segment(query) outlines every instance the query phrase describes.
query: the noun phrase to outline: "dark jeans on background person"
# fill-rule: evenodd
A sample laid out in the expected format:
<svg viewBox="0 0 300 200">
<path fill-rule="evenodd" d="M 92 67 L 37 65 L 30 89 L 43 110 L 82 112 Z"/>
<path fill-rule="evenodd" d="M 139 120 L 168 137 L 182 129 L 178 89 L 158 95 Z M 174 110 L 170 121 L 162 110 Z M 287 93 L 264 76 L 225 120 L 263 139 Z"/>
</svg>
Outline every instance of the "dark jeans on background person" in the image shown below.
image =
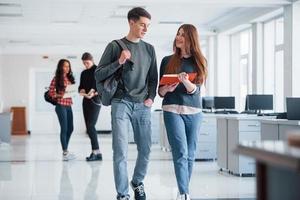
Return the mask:
<svg viewBox="0 0 300 200">
<path fill-rule="evenodd" d="M 92 100 L 84 98 L 82 106 L 83 106 L 83 113 L 86 126 L 89 137 L 91 142 L 92 150 L 98 150 L 99 148 L 98 140 L 97 136 L 97 132 L 95 126 L 97 122 L 101 106 L 96 104 L 97 103 L 92 102 Z"/>
<path fill-rule="evenodd" d="M 137 103 L 124 100 L 117 99 L 113 99 L 111 107 L 113 145 L 112 143 L 113 151 L 113 162 L 114 172 L 115 186 L 119 197 L 128 195 L 129 186 L 128 182 L 127 165 L 128 141 L 128 127 L 132 125 L 133 130 L 134 134 L 134 140 L 137 146 L 138 153 L 133 175 L 132 182 L 137 185 L 143 181 L 147 171 L 148 164 L 151 145 L 151 108 L 144 105 L 144 103 Z"/>
<path fill-rule="evenodd" d="M 64 151 L 68 150 L 68 147 L 69 141 L 73 131 L 73 116 L 72 107 L 70 106 L 65 106 L 58 104 L 55 108 L 56 114 L 57 114 L 61 129 L 60 136 L 61 143 L 62 147 L 63 152 Z"/>
<path fill-rule="evenodd" d="M 193 165 L 195 159 L 195 155 L 197 146 L 197 139 L 202 119 L 202 113 L 192 114 L 178 114 L 170 112 L 164 111 L 163 113 L 165 125 L 169 142 L 172 150 L 173 161 L 177 183 L 180 194 L 189 194 L 189 185 L 192 173 Z"/>
</svg>

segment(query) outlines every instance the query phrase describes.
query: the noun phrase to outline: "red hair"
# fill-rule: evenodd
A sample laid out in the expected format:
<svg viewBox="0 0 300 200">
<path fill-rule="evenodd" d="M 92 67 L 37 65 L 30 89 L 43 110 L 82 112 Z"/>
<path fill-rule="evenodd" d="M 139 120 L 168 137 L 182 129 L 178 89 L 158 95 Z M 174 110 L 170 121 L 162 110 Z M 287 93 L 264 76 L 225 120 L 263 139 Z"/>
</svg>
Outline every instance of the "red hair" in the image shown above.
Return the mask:
<svg viewBox="0 0 300 200">
<path fill-rule="evenodd" d="M 202 52 L 200 47 L 199 36 L 196 27 L 191 24 L 183 24 L 178 28 L 177 35 L 179 31 L 181 28 L 184 32 L 185 44 L 185 49 L 186 53 L 191 55 L 194 59 L 196 66 L 197 77 L 196 78 L 193 82 L 197 84 L 203 84 L 205 81 L 207 77 L 207 62 Z M 168 74 L 175 73 L 179 73 L 179 69 L 181 62 L 181 49 L 176 47 L 176 41 L 175 43 L 176 37 L 173 43 L 174 54 L 171 57 L 166 67 L 166 72 L 164 72 Z"/>
</svg>

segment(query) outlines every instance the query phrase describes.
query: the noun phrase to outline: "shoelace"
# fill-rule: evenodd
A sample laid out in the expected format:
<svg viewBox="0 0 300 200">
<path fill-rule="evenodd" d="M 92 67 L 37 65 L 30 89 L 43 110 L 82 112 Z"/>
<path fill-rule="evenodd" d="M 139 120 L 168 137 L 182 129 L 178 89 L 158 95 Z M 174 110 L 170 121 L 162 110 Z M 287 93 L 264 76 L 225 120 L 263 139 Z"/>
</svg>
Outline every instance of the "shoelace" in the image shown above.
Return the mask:
<svg viewBox="0 0 300 200">
<path fill-rule="evenodd" d="M 139 196 L 144 196 L 145 194 L 143 185 L 140 185 L 135 188 L 135 189 L 139 194 Z"/>
</svg>

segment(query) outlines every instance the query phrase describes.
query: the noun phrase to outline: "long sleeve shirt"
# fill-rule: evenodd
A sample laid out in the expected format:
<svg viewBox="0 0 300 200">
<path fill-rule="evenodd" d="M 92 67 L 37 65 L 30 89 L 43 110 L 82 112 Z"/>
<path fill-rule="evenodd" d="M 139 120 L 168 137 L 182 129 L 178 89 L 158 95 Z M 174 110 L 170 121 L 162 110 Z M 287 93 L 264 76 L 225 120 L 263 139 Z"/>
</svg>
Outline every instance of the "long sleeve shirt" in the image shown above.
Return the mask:
<svg viewBox="0 0 300 200">
<path fill-rule="evenodd" d="M 80 79 L 80 83 L 78 89 L 80 93 L 81 88 L 85 90 L 85 93 L 89 93 L 90 90 L 93 89 L 96 91 L 96 83 L 94 75 L 95 70 L 97 66 L 95 65 L 94 64 L 91 68 L 87 69 L 84 70 L 81 74 Z M 93 97 L 92 100 L 97 103 L 100 103 L 100 99 L 98 95 L 97 95 Z M 85 97 L 85 100 L 89 100 L 91 99 L 86 99 Z"/>
<path fill-rule="evenodd" d="M 118 88 L 113 98 L 124 99 L 134 102 L 142 102 L 146 99 L 150 98 L 150 99 L 154 100 L 156 93 L 158 78 L 157 66 L 156 59 L 155 51 L 153 46 L 141 40 L 136 43 L 130 41 L 125 38 L 121 39 L 126 45 L 131 54 L 131 58 L 130 59 L 132 62 L 127 61 L 122 67 L 122 71 L 121 80 L 119 83 Z M 101 79 L 104 80 L 117 71 L 120 67 L 118 60 L 120 56 L 122 49 L 115 41 L 111 41 L 106 48 L 102 56 L 98 66 L 95 72 L 95 76 L 101 81 Z"/>
<path fill-rule="evenodd" d="M 57 103 L 64 106 L 71 106 L 73 104 L 72 99 L 73 98 L 57 98 Z M 51 97 L 55 98 L 56 94 L 56 86 L 55 77 L 54 77 L 51 82 L 49 89 L 49 93 Z M 64 80 L 64 88 L 68 87 L 66 86 L 70 84 L 71 84 L 71 83 L 65 75 Z M 64 91 L 61 91 L 57 94 L 64 95 Z"/>
<path fill-rule="evenodd" d="M 167 92 L 164 97 L 162 104 L 163 106 L 163 110 L 169 111 L 173 111 L 177 113 L 186 114 L 191 114 L 199 112 L 201 112 L 201 107 L 200 84 L 196 84 L 196 90 L 191 93 L 188 92 L 185 87 L 182 83 L 180 83 L 173 92 Z M 196 65 L 192 56 L 188 58 L 182 58 L 180 67 L 179 72 L 193 73 L 196 72 Z M 160 72 L 160 79 L 165 73 L 166 67 L 171 57 L 172 56 L 167 56 L 165 57 L 164 57 L 161 63 Z"/>
</svg>

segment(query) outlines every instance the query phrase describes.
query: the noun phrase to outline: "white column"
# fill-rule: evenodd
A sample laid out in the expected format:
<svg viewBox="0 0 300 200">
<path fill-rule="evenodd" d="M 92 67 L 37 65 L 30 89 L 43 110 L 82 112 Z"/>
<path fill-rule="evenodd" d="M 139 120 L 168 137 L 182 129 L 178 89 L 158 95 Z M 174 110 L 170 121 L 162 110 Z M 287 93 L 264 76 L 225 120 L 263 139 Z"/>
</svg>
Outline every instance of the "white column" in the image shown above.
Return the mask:
<svg viewBox="0 0 300 200">
<path fill-rule="evenodd" d="M 215 41 L 215 36 L 209 36 L 208 41 L 207 62 L 208 60 L 208 76 L 206 84 L 206 95 L 208 96 L 212 96 L 216 93 L 214 92 L 215 88 L 215 81 L 214 83 L 215 77 Z"/>
<path fill-rule="evenodd" d="M 290 5 L 284 7 L 284 96 L 286 97 L 291 96 L 295 96 L 300 97 L 300 77 L 299 79 L 300 71 L 300 55 L 299 57 L 300 48 L 300 2 L 297 2 Z"/>
<path fill-rule="evenodd" d="M 2 80 L 3 72 L 2 68 L 3 68 L 2 60 L 2 56 L 3 56 L 1 51 L 1 47 L 0 50 L 0 108 L 2 104 L 3 106 L 2 102 L 3 104 L 3 94 L 2 96 L 3 92 L 2 94 L 3 88 L 3 84 Z"/>
<path fill-rule="evenodd" d="M 230 81 L 231 74 L 230 67 L 230 37 L 227 35 L 220 34 L 218 35 L 217 36 L 216 49 L 215 70 L 215 79 L 216 77 L 215 84 L 216 84 L 215 89 L 216 93 L 214 94 L 217 96 L 226 96 L 230 95 Z"/>
<path fill-rule="evenodd" d="M 252 93 L 254 94 L 258 94 L 263 92 L 263 38 L 263 27 L 262 23 L 255 23 L 253 24 L 252 25 Z"/>
<path fill-rule="evenodd" d="M 231 47 L 230 59 L 231 61 L 230 65 L 231 69 L 231 79 L 230 77 L 231 85 L 231 95 L 234 96 L 235 96 L 235 101 L 237 110 L 239 110 L 240 106 L 240 101 L 241 103 L 240 96 L 240 84 L 241 80 L 240 73 L 240 38 L 239 34 L 235 34 L 230 37 Z"/>
</svg>

